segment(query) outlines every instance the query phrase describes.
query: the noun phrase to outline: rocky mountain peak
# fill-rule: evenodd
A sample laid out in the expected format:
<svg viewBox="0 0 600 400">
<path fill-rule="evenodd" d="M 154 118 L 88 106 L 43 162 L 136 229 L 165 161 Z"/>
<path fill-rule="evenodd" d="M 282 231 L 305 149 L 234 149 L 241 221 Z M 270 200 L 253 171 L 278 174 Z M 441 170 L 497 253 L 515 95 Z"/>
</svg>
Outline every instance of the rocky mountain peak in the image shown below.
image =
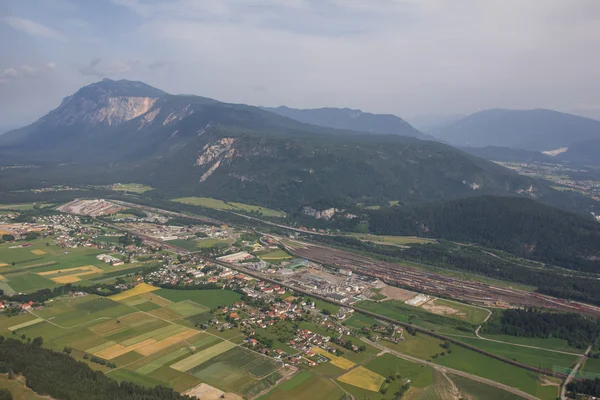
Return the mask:
<svg viewBox="0 0 600 400">
<path fill-rule="evenodd" d="M 124 80 L 115 81 L 104 77 L 102 81 L 83 87 L 74 94 L 65 98 L 59 107 L 43 118 L 42 122 L 53 125 L 68 126 L 81 125 L 90 127 L 98 124 L 117 125 L 149 112 L 159 99 L 167 94 L 160 90 L 141 82 Z"/>
</svg>

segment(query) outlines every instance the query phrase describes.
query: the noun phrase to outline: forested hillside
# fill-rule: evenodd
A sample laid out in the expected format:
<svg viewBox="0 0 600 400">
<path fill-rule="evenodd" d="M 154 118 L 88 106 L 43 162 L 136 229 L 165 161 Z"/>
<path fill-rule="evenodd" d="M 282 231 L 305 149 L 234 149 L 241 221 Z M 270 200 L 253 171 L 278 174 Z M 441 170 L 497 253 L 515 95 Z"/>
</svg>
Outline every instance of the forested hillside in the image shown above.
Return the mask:
<svg viewBox="0 0 600 400">
<path fill-rule="evenodd" d="M 377 234 L 412 235 L 447 239 L 452 241 L 478 243 L 490 248 L 496 248 L 520 256 L 567 268 L 588 271 L 600 271 L 600 224 L 592 220 L 542 205 L 532 200 L 526 199 L 483 196 L 412 207 L 393 207 L 372 212 L 369 223 L 370 230 Z"/>
<path fill-rule="evenodd" d="M 568 341 L 571 346 L 584 350 L 594 342 L 600 333 L 600 324 L 598 320 L 571 313 L 560 313 L 534 309 L 511 309 L 502 311 L 499 317 L 495 316 L 482 326 L 482 333 L 495 334 L 503 334 L 512 336 L 534 338 L 560 338 Z"/>
</svg>

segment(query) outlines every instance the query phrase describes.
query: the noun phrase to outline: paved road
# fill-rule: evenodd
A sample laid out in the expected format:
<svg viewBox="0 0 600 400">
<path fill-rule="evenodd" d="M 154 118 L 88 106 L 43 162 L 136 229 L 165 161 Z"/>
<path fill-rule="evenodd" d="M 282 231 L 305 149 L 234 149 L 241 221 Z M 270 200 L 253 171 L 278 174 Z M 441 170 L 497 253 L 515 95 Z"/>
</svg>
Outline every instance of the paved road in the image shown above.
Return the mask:
<svg viewBox="0 0 600 400">
<path fill-rule="evenodd" d="M 443 373 L 449 373 L 476 381 L 482 383 L 501 389 L 530 400 L 539 400 L 538 398 L 525 392 L 509 386 L 484 378 L 451 368 L 445 367 L 414 357 L 404 354 L 380 345 L 365 338 L 360 338 L 365 342 L 380 349 L 388 352 L 406 360 L 425 365 L 427 365 L 440 371 Z"/>
<path fill-rule="evenodd" d="M 567 400 L 568 398 L 566 395 L 566 388 L 567 386 L 574 377 L 591 350 L 592 346 L 590 346 L 586 351 L 580 358 L 579 360 L 566 379 L 562 387 L 561 392 L 561 399 L 563 400 Z"/>
</svg>

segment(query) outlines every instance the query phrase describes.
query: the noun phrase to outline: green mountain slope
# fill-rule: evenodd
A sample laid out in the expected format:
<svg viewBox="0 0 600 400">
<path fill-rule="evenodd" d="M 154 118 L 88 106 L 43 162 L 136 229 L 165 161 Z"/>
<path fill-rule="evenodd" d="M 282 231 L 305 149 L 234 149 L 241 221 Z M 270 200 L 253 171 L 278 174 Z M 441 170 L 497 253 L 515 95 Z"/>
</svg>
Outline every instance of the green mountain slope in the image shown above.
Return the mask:
<svg viewBox="0 0 600 400">
<path fill-rule="evenodd" d="M 252 106 L 229 104 L 197 96 L 174 96 L 136 82 L 106 80 L 89 86 L 66 98 L 58 108 L 28 127 L 0 136 L 0 156 L 4 163 L 34 164 L 40 166 L 33 172 L 0 170 L 0 182 L 6 187 L 25 188 L 31 185 L 105 183 L 132 181 L 148 184 L 156 188 L 153 195 L 174 197 L 200 195 L 247 202 L 285 210 L 294 210 L 304 205 L 327 206 L 344 206 L 368 199 L 393 200 L 409 204 L 483 195 L 509 195 L 533 198 L 569 209 L 585 210 L 589 205 L 586 199 L 556 192 L 544 184 L 443 144 L 395 135 L 375 135 L 308 125 Z"/>
<path fill-rule="evenodd" d="M 307 109 L 295 109 L 284 106 L 274 108 L 264 108 L 265 110 L 290 118 L 309 124 L 337 129 L 351 130 L 377 134 L 392 134 L 427 139 L 429 138 L 420 132 L 404 120 L 394 115 L 388 114 L 375 114 L 362 112 L 361 110 L 333 108 Z"/>
<path fill-rule="evenodd" d="M 411 235 L 441 238 L 462 242 L 478 243 L 488 247 L 503 250 L 516 255 L 568 268 L 589 271 L 598 271 L 600 267 L 600 224 L 590 219 L 558 210 L 528 199 L 481 196 L 477 198 L 462 199 L 440 203 L 436 203 L 411 207 L 392 207 L 371 213 L 369 222 L 371 231 L 378 234 Z"/>
</svg>

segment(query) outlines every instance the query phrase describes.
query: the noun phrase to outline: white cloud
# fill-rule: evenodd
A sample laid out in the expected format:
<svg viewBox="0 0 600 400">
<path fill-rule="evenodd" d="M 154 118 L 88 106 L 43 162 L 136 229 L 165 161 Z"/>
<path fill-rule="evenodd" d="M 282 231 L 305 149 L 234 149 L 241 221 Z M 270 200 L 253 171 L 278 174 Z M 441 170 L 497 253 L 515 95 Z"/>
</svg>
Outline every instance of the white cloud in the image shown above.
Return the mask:
<svg viewBox="0 0 600 400">
<path fill-rule="evenodd" d="M 45 67 L 48 69 L 55 69 L 57 66 L 58 65 L 54 62 L 51 61 L 47 63 L 46 62 Z"/>
<path fill-rule="evenodd" d="M 65 36 L 58 31 L 54 29 L 28 19 L 10 16 L 0 18 L 0 20 L 15 29 L 26 33 L 32 36 L 43 37 L 63 41 L 67 40 Z"/>
<path fill-rule="evenodd" d="M 17 77 L 18 73 L 16 69 L 11 67 L 10 68 L 6 68 L 1 76 L 3 78 L 13 78 Z"/>
</svg>

